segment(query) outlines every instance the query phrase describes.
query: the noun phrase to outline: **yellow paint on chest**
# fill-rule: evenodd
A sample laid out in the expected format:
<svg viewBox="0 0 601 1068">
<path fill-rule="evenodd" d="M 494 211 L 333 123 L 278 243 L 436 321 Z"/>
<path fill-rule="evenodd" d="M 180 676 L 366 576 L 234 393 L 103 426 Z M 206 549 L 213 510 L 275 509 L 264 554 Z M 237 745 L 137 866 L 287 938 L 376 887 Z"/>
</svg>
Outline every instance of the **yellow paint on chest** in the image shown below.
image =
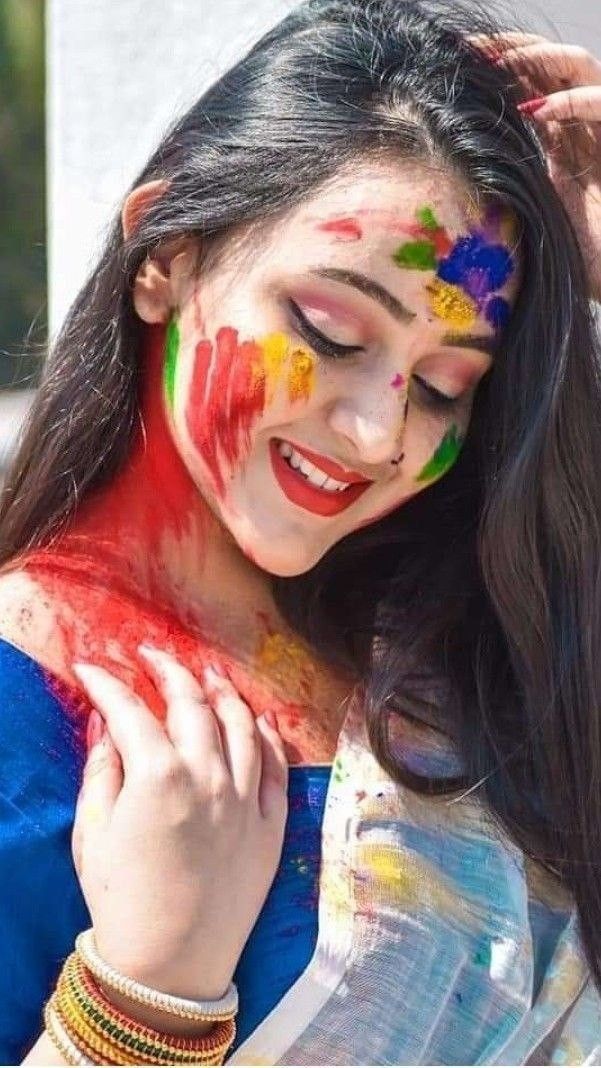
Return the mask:
<svg viewBox="0 0 601 1068">
<path fill-rule="evenodd" d="M 276 682 L 290 689 L 292 699 L 297 693 L 303 683 L 306 685 L 315 675 L 315 667 L 311 656 L 307 648 L 296 638 L 279 633 L 275 633 L 264 636 L 257 653 L 257 665 Z"/>
</svg>

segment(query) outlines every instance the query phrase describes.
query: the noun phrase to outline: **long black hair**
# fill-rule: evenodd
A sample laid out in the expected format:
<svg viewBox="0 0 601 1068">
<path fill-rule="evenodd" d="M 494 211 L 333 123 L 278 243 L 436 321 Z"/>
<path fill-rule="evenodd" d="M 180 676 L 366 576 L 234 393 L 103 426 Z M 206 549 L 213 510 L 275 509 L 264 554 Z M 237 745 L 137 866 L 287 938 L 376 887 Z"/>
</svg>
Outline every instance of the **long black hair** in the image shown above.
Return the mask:
<svg viewBox="0 0 601 1068">
<path fill-rule="evenodd" d="M 180 234 L 198 234 L 209 252 L 225 244 L 231 229 L 267 225 L 354 160 L 382 153 L 434 163 L 458 173 L 478 195 L 507 206 L 518 220 L 522 282 L 502 350 L 478 390 L 464 450 L 452 471 L 388 518 L 339 542 L 306 576 L 274 580 L 275 595 L 286 617 L 325 654 L 355 666 L 366 684 L 369 734 L 376 756 L 397 780 L 428 793 L 477 787 L 503 826 L 528 853 L 554 871 L 573 892 L 592 974 L 601 988 L 601 540 L 599 526 L 601 510 L 601 400 L 595 328 L 587 295 L 588 280 L 574 230 L 548 176 L 539 140 L 517 109 L 520 89 L 510 73 L 478 51 L 469 34 L 501 29 L 475 3 L 437 0 L 308 0 L 268 34 L 172 127 L 134 184 L 169 178 L 169 185 L 125 242 L 116 218 L 100 261 L 74 303 L 51 351 L 21 447 L 7 481 L 0 521 L 0 563 L 49 540 L 70 517 L 82 495 L 112 477 L 126 458 L 138 422 L 139 326 L 131 301 L 132 282 L 142 261 L 164 240 Z M 455 740 L 464 760 L 462 780 L 419 778 L 404 762 L 390 739 L 395 717 L 402 715 L 437 723 Z"/>
</svg>

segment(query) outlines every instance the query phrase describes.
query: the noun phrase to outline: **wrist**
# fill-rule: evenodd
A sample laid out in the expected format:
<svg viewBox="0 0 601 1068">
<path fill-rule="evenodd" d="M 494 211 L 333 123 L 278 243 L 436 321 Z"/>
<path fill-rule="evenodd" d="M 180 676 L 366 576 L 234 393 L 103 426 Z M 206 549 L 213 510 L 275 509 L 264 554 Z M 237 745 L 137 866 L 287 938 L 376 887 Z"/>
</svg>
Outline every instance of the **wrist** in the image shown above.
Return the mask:
<svg viewBox="0 0 601 1068">
<path fill-rule="evenodd" d="M 214 1021 L 194 1021 L 176 1016 L 151 1006 L 145 1005 L 128 997 L 96 979 L 97 984 L 108 1001 L 127 1016 L 143 1025 L 159 1031 L 179 1036 L 190 1037 L 201 1036 L 210 1032 L 216 1026 Z"/>
</svg>

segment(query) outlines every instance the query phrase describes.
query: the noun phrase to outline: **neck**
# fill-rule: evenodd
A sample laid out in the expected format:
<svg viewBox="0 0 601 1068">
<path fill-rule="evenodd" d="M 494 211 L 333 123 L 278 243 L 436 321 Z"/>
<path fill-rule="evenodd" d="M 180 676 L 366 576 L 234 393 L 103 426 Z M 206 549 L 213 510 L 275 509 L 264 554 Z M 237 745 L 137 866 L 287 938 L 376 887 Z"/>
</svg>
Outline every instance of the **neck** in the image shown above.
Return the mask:
<svg viewBox="0 0 601 1068">
<path fill-rule="evenodd" d="M 97 564 L 100 555 L 118 585 L 168 610 L 185 625 L 203 631 L 207 637 L 226 639 L 231 627 L 239 634 L 242 618 L 248 628 L 250 615 L 255 622 L 275 612 L 268 576 L 245 557 L 227 531 L 209 509 L 189 475 L 175 447 L 166 420 L 163 395 L 164 327 L 148 327 L 141 357 L 145 371 L 141 393 L 140 424 L 127 462 L 109 485 L 92 494 L 83 503 L 60 544 L 60 551 L 83 556 L 90 554 Z"/>
</svg>

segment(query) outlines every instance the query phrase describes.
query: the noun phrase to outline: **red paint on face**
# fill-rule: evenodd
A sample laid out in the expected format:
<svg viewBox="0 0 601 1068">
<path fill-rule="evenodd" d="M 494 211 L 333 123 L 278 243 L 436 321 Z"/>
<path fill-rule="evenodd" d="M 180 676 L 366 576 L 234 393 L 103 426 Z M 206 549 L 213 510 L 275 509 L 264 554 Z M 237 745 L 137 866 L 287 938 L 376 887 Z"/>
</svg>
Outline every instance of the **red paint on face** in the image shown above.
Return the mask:
<svg viewBox="0 0 601 1068">
<path fill-rule="evenodd" d="M 420 224 L 412 224 L 407 227 L 409 233 L 416 239 L 431 241 L 435 248 L 436 255 L 437 259 L 445 258 L 450 252 L 453 246 L 453 241 L 447 232 L 445 228 L 441 227 L 434 229 L 429 229 Z"/>
<path fill-rule="evenodd" d="M 106 485 L 86 494 L 68 528 L 50 547 L 29 552 L 14 560 L 11 568 L 24 571 L 35 584 L 29 600 L 19 610 L 22 635 L 18 643 L 47 669 L 49 683 L 77 728 L 83 750 L 90 705 L 70 667 L 75 660 L 101 665 L 134 689 L 160 719 L 165 715 L 164 703 L 138 652 L 138 644 L 145 642 L 170 652 L 199 678 L 204 664 L 213 662 L 224 669 L 256 716 L 268 707 L 274 710 L 280 723 L 289 724 L 296 737 L 285 744 L 291 763 L 304 763 L 311 757 L 311 722 L 297 701 L 277 696 L 267 679 L 257 678 L 248 662 L 216 640 L 209 625 L 188 616 L 185 608 L 166 594 L 152 571 L 144 582 L 137 572 L 141 560 L 160 561 L 165 539 L 176 544 L 193 530 L 199 570 L 203 567 L 206 541 L 213 536 L 215 521 L 175 447 L 165 414 L 163 380 L 165 330 L 160 326 L 146 327 L 140 349 L 140 365 L 144 370 L 140 395 L 141 413 L 125 463 Z M 52 616 L 52 643 L 48 639 L 46 622 L 41 639 L 35 630 L 41 612 Z M 242 396 L 238 426 L 245 427 L 249 416 Z M 231 394 L 244 389 L 244 375 L 234 382 Z"/>
<path fill-rule="evenodd" d="M 210 471 L 218 494 L 223 497 L 225 490 L 225 481 L 222 469 L 222 458 L 232 467 L 247 455 L 250 448 L 250 433 L 254 422 L 263 412 L 265 405 L 265 378 L 262 372 L 262 350 L 253 340 L 239 343 L 237 330 L 225 326 L 218 331 L 214 347 L 209 340 L 200 341 L 196 348 L 194 369 L 188 402 L 186 406 L 186 421 L 191 438 Z"/>
<path fill-rule="evenodd" d="M 345 218 L 335 219 L 321 224 L 318 228 L 320 231 L 331 234 L 344 241 L 356 241 L 362 239 L 362 230 L 360 225 L 356 219 L 349 217 Z"/>
</svg>

